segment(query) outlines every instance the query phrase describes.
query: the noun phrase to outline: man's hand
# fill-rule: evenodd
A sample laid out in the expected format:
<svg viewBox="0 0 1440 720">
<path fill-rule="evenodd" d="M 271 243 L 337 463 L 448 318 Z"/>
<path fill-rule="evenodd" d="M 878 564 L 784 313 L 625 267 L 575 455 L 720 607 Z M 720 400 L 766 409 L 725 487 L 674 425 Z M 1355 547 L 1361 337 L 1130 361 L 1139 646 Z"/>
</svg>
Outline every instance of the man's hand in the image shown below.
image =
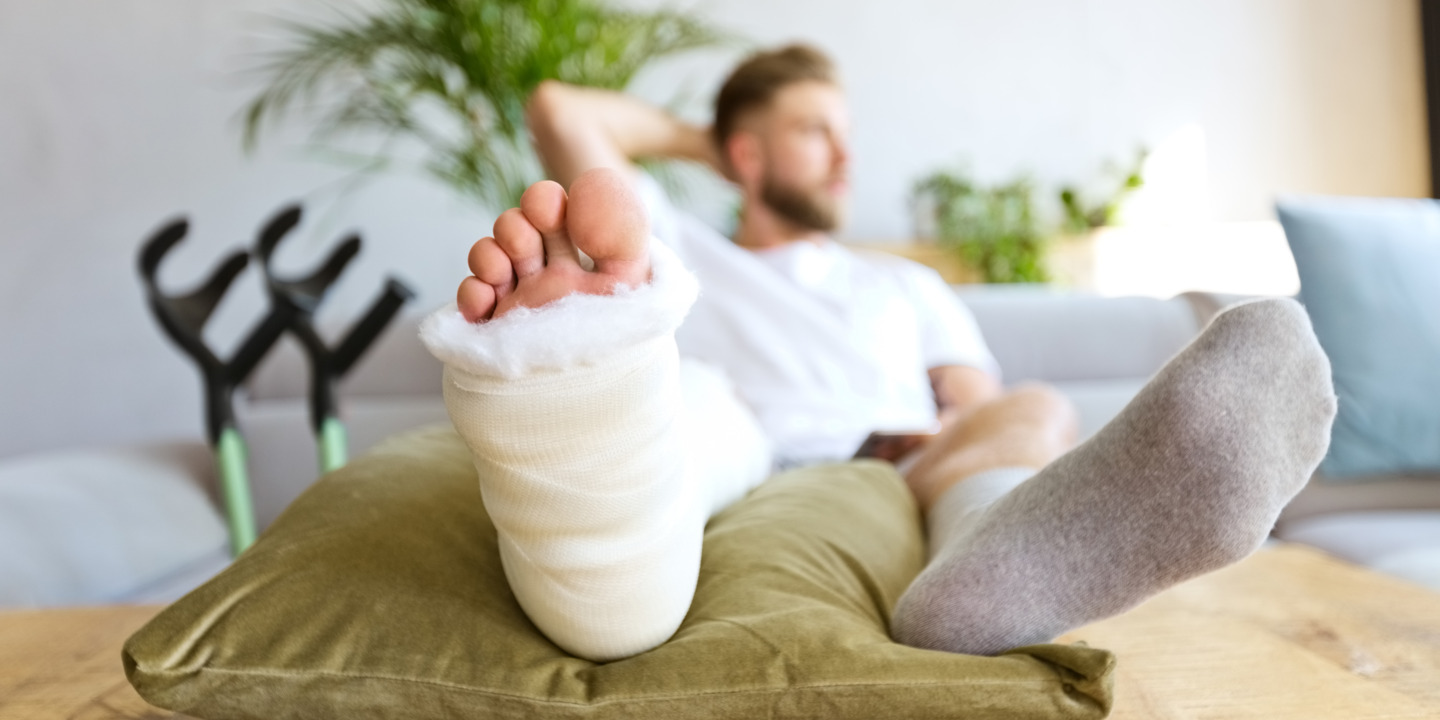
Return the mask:
<svg viewBox="0 0 1440 720">
<path fill-rule="evenodd" d="M 538 86 L 527 104 L 527 120 L 536 150 L 550 177 L 566 187 L 583 172 L 598 167 L 608 167 L 628 173 L 634 173 L 633 160 L 645 157 L 683 159 L 703 163 L 722 174 L 720 158 L 711 140 L 708 128 L 685 123 L 662 110 L 625 94 L 564 84 L 548 79 Z"/>
<path fill-rule="evenodd" d="M 936 433 L 904 433 L 876 431 L 870 434 L 855 453 L 853 459 L 875 458 L 895 464 L 903 458 L 935 438 Z"/>
</svg>

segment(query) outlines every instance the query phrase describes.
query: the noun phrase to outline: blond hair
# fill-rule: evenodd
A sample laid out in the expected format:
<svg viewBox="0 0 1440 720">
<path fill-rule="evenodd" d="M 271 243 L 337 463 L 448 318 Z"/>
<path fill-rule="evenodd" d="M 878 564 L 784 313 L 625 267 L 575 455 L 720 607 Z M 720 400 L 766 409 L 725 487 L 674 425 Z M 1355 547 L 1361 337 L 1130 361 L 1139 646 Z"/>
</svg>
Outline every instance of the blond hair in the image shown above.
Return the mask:
<svg viewBox="0 0 1440 720">
<path fill-rule="evenodd" d="M 794 83 L 809 81 L 839 84 L 834 64 L 823 52 L 809 45 L 793 44 L 775 50 L 759 52 L 750 56 L 733 71 L 722 86 L 716 98 L 712 138 L 718 147 L 723 148 L 730 135 L 736 131 L 740 117 L 746 113 L 767 106 L 780 89 Z"/>
</svg>

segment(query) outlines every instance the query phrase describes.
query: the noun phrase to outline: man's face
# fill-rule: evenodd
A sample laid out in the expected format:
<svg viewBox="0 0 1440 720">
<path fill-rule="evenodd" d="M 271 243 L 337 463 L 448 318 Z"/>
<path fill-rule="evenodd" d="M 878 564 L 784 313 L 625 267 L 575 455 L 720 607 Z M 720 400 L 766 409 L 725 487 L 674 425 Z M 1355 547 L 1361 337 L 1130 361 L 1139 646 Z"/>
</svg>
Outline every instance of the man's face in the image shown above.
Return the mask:
<svg viewBox="0 0 1440 720">
<path fill-rule="evenodd" d="M 755 131 L 761 150 L 760 199 L 776 214 L 801 227 L 830 232 L 843 223 L 848 190 L 848 147 L 849 117 L 842 90 L 828 83 L 807 81 L 789 85 L 778 91 L 767 108 L 756 116 Z"/>
</svg>

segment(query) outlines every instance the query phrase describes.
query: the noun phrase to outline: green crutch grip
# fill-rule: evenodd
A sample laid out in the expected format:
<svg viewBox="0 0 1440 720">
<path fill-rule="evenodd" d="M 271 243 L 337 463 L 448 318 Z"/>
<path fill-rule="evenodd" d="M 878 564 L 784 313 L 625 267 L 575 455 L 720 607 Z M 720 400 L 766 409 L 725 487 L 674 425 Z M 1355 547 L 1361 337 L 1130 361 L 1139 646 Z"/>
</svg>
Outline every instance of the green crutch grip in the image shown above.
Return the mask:
<svg viewBox="0 0 1440 720">
<path fill-rule="evenodd" d="M 221 432 L 216 445 L 216 453 L 222 493 L 228 522 L 232 556 L 237 556 L 255 542 L 257 532 L 247 474 L 245 442 L 234 427 L 226 427 Z"/>
<path fill-rule="evenodd" d="M 345 428 L 337 417 L 327 417 L 322 421 L 319 436 L 320 469 L 322 474 L 342 467 L 347 461 L 347 436 Z"/>
</svg>

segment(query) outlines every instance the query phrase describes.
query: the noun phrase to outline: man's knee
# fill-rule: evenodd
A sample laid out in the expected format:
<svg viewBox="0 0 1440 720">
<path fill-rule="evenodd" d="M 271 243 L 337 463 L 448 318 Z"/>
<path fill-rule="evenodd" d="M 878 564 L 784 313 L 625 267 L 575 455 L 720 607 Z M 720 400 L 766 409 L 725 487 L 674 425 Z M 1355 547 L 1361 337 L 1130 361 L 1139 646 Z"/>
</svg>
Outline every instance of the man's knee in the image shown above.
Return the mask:
<svg viewBox="0 0 1440 720">
<path fill-rule="evenodd" d="M 1029 424 L 1037 424 L 1050 428 L 1059 435 L 1072 440 L 1078 433 L 1079 422 L 1077 410 L 1069 398 L 1051 385 L 1038 382 L 1027 382 L 1012 387 L 996 402 L 1004 408 L 1004 414 L 1010 418 Z"/>
<path fill-rule="evenodd" d="M 1039 382 L 1029 381 L 1009 388 L 999 401 L 1044 415 L 1060 417 L 1075 414 L 1075 409 L 1068 397 L 1051 385 Z"/>
</svg>

